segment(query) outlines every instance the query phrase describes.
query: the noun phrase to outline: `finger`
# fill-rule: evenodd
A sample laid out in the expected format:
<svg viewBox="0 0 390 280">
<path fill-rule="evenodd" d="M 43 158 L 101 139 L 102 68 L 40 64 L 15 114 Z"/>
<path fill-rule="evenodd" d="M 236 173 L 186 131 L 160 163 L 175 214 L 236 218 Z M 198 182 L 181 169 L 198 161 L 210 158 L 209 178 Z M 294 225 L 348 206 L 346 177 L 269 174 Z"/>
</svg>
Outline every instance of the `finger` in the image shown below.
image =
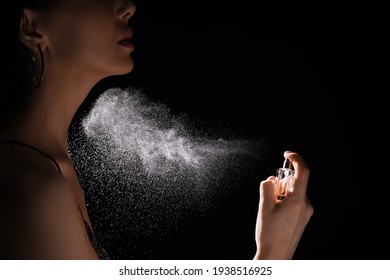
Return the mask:
<svg viewBox="0 0 390 280">
<path fill-rule="evenodd" d="M 261 208 L 265 211 L 270 211 L 274 208 L 276 203 L 275 196 L 275 184 L 272 178 L 275 178 L 272 176 L 266 180 L 261 182 L 260 187 L 260 208 Z"/>
<path fill-rule="evenodd" d="M 294 174 L 295 179 L 294 190 L 295 193 L 299 193 L 302 195 L 306 195 L 307 185 L 309 177 L 309 169 L 304 160 L 300 154 L 293 152 L 287 151 L 284 153 L 284 157 L 288 159 L 292 162 L 295 172 L 295 176 Z"/>
</svg>

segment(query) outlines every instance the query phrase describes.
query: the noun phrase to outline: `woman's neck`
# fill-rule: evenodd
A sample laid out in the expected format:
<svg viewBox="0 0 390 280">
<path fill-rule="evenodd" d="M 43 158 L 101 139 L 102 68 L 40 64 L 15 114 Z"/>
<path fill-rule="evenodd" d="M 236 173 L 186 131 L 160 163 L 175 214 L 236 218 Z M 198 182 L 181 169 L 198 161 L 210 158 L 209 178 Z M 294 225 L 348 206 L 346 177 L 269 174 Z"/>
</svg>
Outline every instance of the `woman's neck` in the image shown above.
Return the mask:
<svg viewBox="0 0 390 280">
<path fill-rule="evenodd" d="M 41 86 L 37 89 L 32 89 L 27 92 L 26 97 L 23 104 L 19 104 L 15 111 L 11 113 L 8 124 L 2 132 L 0 136 L 1 140 L 14 139 L 21 141 L 27 142 L 31 145 L 44 148 L 53 156 L 61 157 L 68 154 L 67 139 L 69 128 L 74 117 L 77 111 L 93 87 L 98 81 L 98 79 L 89 79 L 85 77 L 74 75 L 67 77 L 63 74 L 57 77 L 49 72 L 43 80 Z"/>
</svg>

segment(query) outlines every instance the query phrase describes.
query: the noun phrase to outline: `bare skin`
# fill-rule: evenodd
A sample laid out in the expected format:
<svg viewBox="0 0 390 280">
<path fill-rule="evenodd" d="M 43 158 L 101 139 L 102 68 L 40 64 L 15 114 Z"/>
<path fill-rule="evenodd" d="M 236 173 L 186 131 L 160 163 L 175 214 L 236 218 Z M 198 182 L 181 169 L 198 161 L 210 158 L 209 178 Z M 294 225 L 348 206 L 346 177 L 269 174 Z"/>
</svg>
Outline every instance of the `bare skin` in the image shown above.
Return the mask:
<svg viewBox="0 0 390 280">
<path fill-rule="evenodd" d="M 2 156 L 1 161 L 2 167 L 0 171 L 1 185 L 1 207 L 0 216 L 2 223 L 6 225 L 6 230 L 0 233 L 1 241 L 0 258 L 5 259 L 97 259 L 97 256 L 88 239 L 79 209 L 84 209 L 83 216 L 88 220 L 80 186 L 67 175 L 61 175 L 51 161 L 32 150 L 16 145 L 4 145 L 1 151 Z"/>
<path fill-rule="evenodd" d="M 294 253 L 306 226 L 313 214 L 313 208 L 306 194 L 307 185 L 309 177 L 309 170 L 300 154 L 285 151 L 284 156 L 292 162 L 295 171 L 293 188 L 286 198 L 281 201 L 276 201 L 276 191 L 275 178 L 272 176 L 261 182 L 260 187 L 260 196 L 259 209 L 256 227 L 256 234 L 257 252 L 254 259 L 292 259 Z"/>
<path fill-rule="evenodd" d="M 83 223 L 83 219 L 93 228 L 87 212 L 84 194 L 68 152 L 67 137 L 69 127 L 76 112 L 96 83 L 109 76 L 126 74 L 132 71 L 133 63 L 131 56 L 132 48 L 119 43 L 122 38 L 131 31 L 128 22 L 135 12 L 135 6 L 130 0 L 58 0 L 58 4 L 50 8 L 37 11 L 24 8 L 20 24 L 19 39 L 35 56 L 39 58 L 38 43 L 42 48 L 45 64 L 45 76 L 39 88 L 34 90 L 31 80 L 27 81 L 26 98 L 11 115 L 12 123 L 1 127 L 0 141 L 17 140 L 37 148 L 54 158 L 59 164 L 62 174 L 57 169 L 52 161 L 38 152 L 19 145 L 11 144 L 0 145 L 0 223 L 6 230 L 0 231 L 0 259 L 99 259 L 88 237 Z M 291 159 L 297 172 L 295 180 L 294 189 L 282 203 L 275 203 L 274 185 L 272 177 L 264 181 L 260 185 L 260 201 L 256 232 L 257 253 L 254 259 L 288 259 L 292 257 L 303 231 L 313 212 L 312 208 L 306 196 L 306 189 L 309 172 L 302 158 L 297 153 L 287 153 L 285 156 Z"/>
<path fill-rule="evenodd" d="M 39 12 L 24 8 L 20 29 L 20 40 L 38 57 L 38 42 L 42 48 L 45 61 L 45 76 L 39 89 L 34 89 L 31 84 L 27 99 L 14 114 L 11 125 L 1 128 L 0 141 L 17 140 L 37 148 L 51 156 L 59 163 L 63 176 L 59 173 L 52 162 L 40 154 L 27 148 L 11 144 L 0 146 L 0 200 L 13 203 L 3 204 L 0 219 L 7 222 L 8 231 L 2 233 L 1 240 L 10 240 L 0 245 L 1 257 L 7 258 L 46 259 L 96 259 L 97 256 L 86 234 L 82 219 L 92 226 L 87 212 L 84 195 L 68 153 L 67 140 L 68 129 L 77 110 L 95 84 L 107 76 L 126 74 L 132 70 L 131 48 L 127 48 L 117 43 L 130 29 L 127 23 L 135 11 L 135 5 L 127 0 L 102 1 L 94 0 L 66 0 L 48 11 Z M 6 219 L 11 216 L 12 221 Z"/>
</svg>

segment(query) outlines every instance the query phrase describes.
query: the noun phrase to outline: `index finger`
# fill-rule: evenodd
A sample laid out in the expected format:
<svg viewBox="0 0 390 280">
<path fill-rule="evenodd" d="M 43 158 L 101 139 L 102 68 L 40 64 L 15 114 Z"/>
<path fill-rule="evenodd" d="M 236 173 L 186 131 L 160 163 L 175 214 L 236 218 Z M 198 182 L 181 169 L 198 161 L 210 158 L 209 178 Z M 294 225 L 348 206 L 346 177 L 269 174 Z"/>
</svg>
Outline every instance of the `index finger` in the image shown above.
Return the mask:
<svg viewBox="0 0 390 280">
<path fill-rule="evenodd" d="M 284 153 L 284 157 L 291 161 L 293 165 L 295 172 L 294 179 L 295 177 L 294 191 L 306 195 L 307 185 L 310 171 L 304 160 L 300 154 L 293 152 L 287 151 L 285 152 Z"/>
</svg>

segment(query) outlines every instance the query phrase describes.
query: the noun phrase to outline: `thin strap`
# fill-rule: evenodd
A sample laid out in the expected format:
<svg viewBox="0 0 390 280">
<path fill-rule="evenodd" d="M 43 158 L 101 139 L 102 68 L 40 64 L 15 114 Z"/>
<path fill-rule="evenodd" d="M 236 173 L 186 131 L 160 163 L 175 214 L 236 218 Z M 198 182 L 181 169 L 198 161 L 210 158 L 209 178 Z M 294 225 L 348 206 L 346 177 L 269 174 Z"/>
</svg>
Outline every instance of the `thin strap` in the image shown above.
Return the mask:
<svg viewBox="0 0 390 280">
<path fill-rule="evenodd" d="M 92 235 L 93 236 L 94 236 L 93 232 L 91 228 L 84 218 L 83 214 L 79 205 L 78 206 L 79 210 L 85 226 L 87 226 L 90 231 Z"/>
<path fill-rule="evenodd" d="M 46 153 L 32 146 L 16 140 L 10 140 L 6 141 L 0 142 L 0 146 L 2 144 L 8 144 L 10 143 L 19 144 L 34 150 L 42 154 L 48 158 L 53 162 L 60 173 L 62 174 L 62 172 L 59 165 L 55 159 Z"/>
<path fill-rule="evenodd" d="M 0 142 L 0 146 L 2 144 L 11 144 L 9 143 L 19 144 L 32 149 L 42 154 L 50 159 L 56 166 L 59 172 L 62 174 L 60 167 L 56 160 L 52 157 L 46 153 L 32 146 L 22 142 L 15 140 L 10 140 L 6 141 Z M 92 236 L 94 236 L 93 232 L 91 228 L 87 222 L 85 220 L 82 213 L 80 206 L 78 205 L 79 210 L 82 218 L 84 222 L 85 226 L 87 226 Z"/>
</svg>

